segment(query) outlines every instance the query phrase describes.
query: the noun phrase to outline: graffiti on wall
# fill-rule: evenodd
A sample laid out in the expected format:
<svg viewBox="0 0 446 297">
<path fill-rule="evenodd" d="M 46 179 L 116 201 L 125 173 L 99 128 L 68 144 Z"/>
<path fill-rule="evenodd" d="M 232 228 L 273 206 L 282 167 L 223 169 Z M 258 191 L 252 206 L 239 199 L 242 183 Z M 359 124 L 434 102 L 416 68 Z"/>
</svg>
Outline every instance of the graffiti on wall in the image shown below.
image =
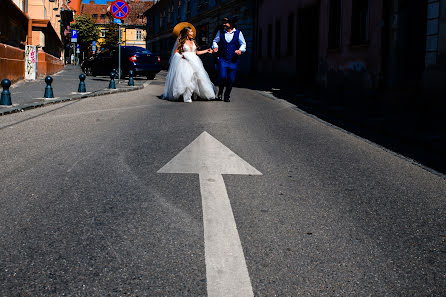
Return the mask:
<svg viewBox="0 0 446 297">
<path fill-rule="evenodd" d="M 27 45 L 25 51 L 25 79 L 30 80 L 35 80 L 37 77 L 37 65 L 38 59 L 37 46 L 35 46 Z"/>
</svg>

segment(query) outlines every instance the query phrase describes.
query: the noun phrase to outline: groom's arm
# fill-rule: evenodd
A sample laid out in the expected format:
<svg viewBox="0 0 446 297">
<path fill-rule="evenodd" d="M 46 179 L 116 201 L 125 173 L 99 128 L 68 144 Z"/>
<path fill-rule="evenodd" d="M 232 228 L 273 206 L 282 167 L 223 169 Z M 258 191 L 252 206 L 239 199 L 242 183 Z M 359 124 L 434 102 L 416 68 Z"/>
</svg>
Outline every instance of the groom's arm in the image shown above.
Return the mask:
<svg viewBox="0 0 446 297">
<path fill-rule="evenodd" d="M 240 31 L 239 37 L 240 47 L 239 49 L 242 53 L 246 52 L 246 41 L 244 37 L 242 32 Z"/>
<path fill-rule="evenodd" d="M 218 44 L 220 41 L 220 32 L 217 32 L 217 33 L 213 41 L 212 48 L 213 50 L 214 48 L 214 52 L 217 52 L 218 50 Z"/>
</svg>

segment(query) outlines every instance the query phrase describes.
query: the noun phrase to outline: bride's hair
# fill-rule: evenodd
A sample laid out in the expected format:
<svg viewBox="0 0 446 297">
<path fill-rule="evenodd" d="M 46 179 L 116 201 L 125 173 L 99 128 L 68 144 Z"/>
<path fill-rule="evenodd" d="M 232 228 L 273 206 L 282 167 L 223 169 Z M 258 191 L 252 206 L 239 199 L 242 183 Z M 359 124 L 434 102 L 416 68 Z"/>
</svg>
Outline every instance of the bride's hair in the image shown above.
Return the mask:
<svg viewBox="0 0 446 297">
<path fill-rule="evenodd" d="M 184 51 L 184 45 L 187 39 L 189 30 L 192 30 L 191 27 L 184 27 L 180 32 L 179 38 L 178 47 L 179 54 L 182 54 Z M 199 48 L 197 43 L 195 39 L 193 39 L 194 42 L 198 50 L 198 48 Z"/>
</svg>

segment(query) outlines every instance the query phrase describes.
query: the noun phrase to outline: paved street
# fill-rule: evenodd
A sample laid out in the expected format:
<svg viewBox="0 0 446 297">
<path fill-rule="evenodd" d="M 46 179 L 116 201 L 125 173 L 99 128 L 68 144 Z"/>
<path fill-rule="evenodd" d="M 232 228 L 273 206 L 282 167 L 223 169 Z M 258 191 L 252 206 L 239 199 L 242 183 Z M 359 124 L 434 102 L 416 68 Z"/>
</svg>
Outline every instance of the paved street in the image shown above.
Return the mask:
<svg viewBox="0 0 446 297">
<path fill-rule="evenodd" d="M 159 74 L 149 87 L 131 92 L 113 94 L 62 103 L 0 117 L 0 135 L 2 144 L 0 202 L 0 296 L 7 296 L 280 296 L 443 296 L 446 291 L 446 180 L 391 152 L 303 113 L 284 101 L 271 99 L 254 90 L 234 88 L 231 103 L 197 101 L 190 104 L 165 101 L 158 98 L 164 89 L 163 76 Z"/>
</svg>

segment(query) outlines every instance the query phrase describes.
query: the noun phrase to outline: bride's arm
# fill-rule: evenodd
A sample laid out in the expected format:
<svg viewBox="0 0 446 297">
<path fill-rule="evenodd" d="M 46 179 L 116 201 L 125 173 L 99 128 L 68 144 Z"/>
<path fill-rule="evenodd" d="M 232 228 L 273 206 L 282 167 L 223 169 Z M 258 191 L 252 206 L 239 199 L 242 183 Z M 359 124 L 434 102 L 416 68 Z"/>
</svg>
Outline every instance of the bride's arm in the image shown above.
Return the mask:
<svg viewBox="0 0 446 297">
<path fill-rule="evenodd" d="M 184 55 L 183 55 L 179 53 L 180 46 L 179 44 L 176 50 L 175 49 L 174 55 L 178 54 L 181 55 L 181 56 L 184 60 Z"/>
<path fill-rule="evenodd" d="M 205 49 L 207 50 L 198 51 L 197 49 L 196 53 L 197 55 L 201 55 L 206 53 L 210 53 L 213 51 L 210 49 Z"/>
</svg>

